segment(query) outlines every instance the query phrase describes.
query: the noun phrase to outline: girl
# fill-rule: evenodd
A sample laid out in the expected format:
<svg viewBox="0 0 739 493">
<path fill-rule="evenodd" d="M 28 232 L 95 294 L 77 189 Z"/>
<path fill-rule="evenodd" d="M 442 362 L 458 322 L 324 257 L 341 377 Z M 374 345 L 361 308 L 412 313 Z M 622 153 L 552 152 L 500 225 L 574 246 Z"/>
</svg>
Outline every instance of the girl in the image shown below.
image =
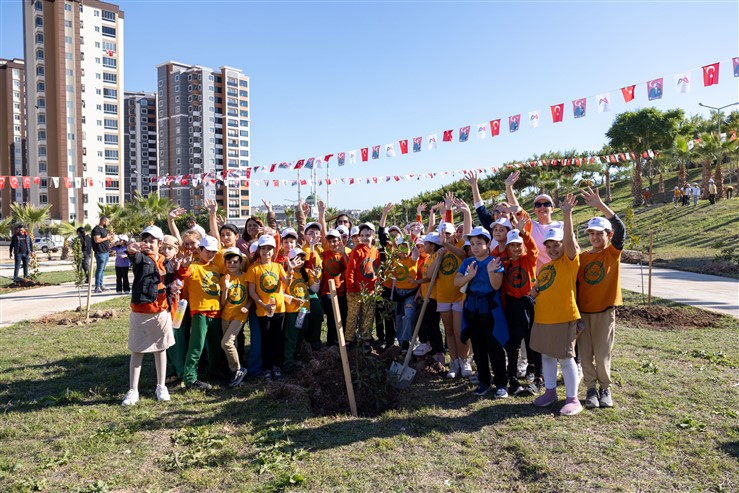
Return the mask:
<svg viewBox="0 0 739 493">
<path fill-rule="evenodd" d="M 444 364 L 445 360 L 444 346 L 440 326 L 440 315 L 437 309 L 437 301 L 430 296 L 419 332 L 419 346 L 415 349 L 413 355 L 421 357 L 433 351 L 435 361 Z M 420 248 L 424 251 L 419 257 L 417 269 L 418 275 L 416 282 L 419 288 L 416 294 L 416 303 L 422 304 L 428 289 L 435 263 L 439 261 L 437 253 L 441 248 L 441 242 L 437 233 L 429 233 L 422 239 Z"/>
<path fill-rule="evenodd" d="M 269 235 L 261 235 L 257 241 L 257 250 L 254 264 L 247 273 L 246 279 L 249 284 L 249 294 L 256 306 L 256 312 L 261 333 L 261 350 L 265 380 L 269 382 L 273 379 L 282 379 L 282 372 L 281 368 L 284 356 L 284 335 L 285 301 L 284 293 L 292 280 L 292 270 L 285 271 L 281 264 L 273 262 L 276 245 L 274 238 Z"/>
<path fill-rule="evenodd" d="M 375 328 L 377 337 L 381 344 L 381 349 L 389 348 L 395 344 L 396 336 L 396 327 L 394 315 L 388 314 L 389 310 L 392 314 L 395 310 L 395 304 L 393 299 L 394 285 L 394 278 L 388 275 L 380 287 L 382 299 L 378 299 L 375 308 Z M 396 225 L 386 229 L 386 225 L 387 217 L 394 207 L 392 203 L 387 203 L 383 208 L 382 214 L 379 224 L 379 244 L 380 260 L 381 264 L 385 264 L 389 256 L 395 248 L 394 238 L 401 234 L 400 230 Z"/>
<path fill-rule="evenodd" d="M 310 325 L 312 316 L 310 298 L 318 292 L 320 285 L 320 276 L 316 269 L 310 269 L 305 261 L 306 257 L 305 251 L 295 247 L 289 254 L 289 261 L 288 268 L 293 274 L 293 279 L 288 289 L 289 296 L 286 296 L 286 310 L 284 366 L 286 372 L 292 372 L 294 368 L 294 361 L 302 334 Z M 303 308 L 304 312 L 298 328 L 298 320 Z"/>
<path fill-rule="evenodd" d="M 566 387 L 566 401 L 560 412 L 563 415 L 574 415 L 582 411 L 582 406 L 577 398 L 578 372 L 574 357 L 577 327 L 580 316 L 576 302 L 576 286 L 579 263 L 579 248 L 573 236 L 572 213 L 576 200 L 572 194 L 568 194 L 560 206 L 564 216 L 564 228 L 551 228 L 544 238 L 544 245 L 551 260 L 541 267 L 531 295 L 537 299 L 531 336 L 531 348 L 542 355 L 542 367 L 546 391 L 534 400 L 534 404 L 541 407 L 549 406 L 557 400 L 556 381 L 558 359 Z"/>
<path fill-rule="evenodd" d="M 246 266 L 243 253 L 235 246 L 222 251 L 227 271 L 222 278 L 221 303 L 221 324 L 223 336 L 221 340 L 221 347 L 225 353 L 231 375 L 229 386 L 235 387 L 240 386 L 248 370 L 240 364 L 239 352 L 237 350 L 235 342 L 237 336 L 241 331 L 248 317 L 250 303 L 245 271 Z"/>
<path fill-rule="evenodd" d="M 333 279 L 335 284 L 341 320 L 346 320 L 347 314 L 347 307 L 346 288 L 344 279 L 350 251 L 344 245 L 341 232 L 337 228 L 328 231 L 323 239 L 323 247 L 322 260 L 323 270 L 321 274 L 319 294 L 323 310 L 326 315 L 327 325 L 327 345 L 337 345 L 338 339 L 328 280 Z"/>
<path fill-rule="evenodd" d="M 364 348 L 365 352 L 371 352 L 371 333 L 375 304 L 363 302 L 360 295 L 363 290 L 373 292 L 376 288 L 377 272 L 380 266 L 380 258 L 379 251 L 373 246 L 375 229 L 371 223 L 361 223 L 358 228 L 358 243 L 349 256 L 346 274 L 348 313 L 345 334 L 345 339 L 349 345 L 354 342 L 357 330 L 364 341 Z"/>
<path fill-rule="evenodd" d="M 414 299 L 419 289 L 415 281 L 417 262 L 411 255 L 409 239 L 399 236 L 395 240 L 398 258 L 391 274 L 394 280 L 394 300 L 397 304 L 395 316 L 395 324 L 398 340 L 403 350 L 408 350 L 410 346 L 410 340 L 412 336 L 417 317 L 417 305 Z"/>
<path fill-rule="evenodd" d="M 118 294 L 130 292 L 130 288 L 128 276 L 130 265 L 129 257 L 127 251 L 127 247 L 128 237 L 125 235 L 120 235 L 118 239 L 118 243 L 111 248 L 110 253 L 115 256 L 116 288 L 116 293 Z"/>
<path fill-rule="evenodd" d="M 507 331 L 496 331 L 492 311 L 496 303 L 493 298 L 503 283 L 503 267 L 500 260 L 489 255 L 490 234 L 484 227 L 475 227 L 466 237 L 469 241 L 473 256 L 464 260 L 454 278 L 454 287 L 461 288 L 464 284 L 468 285 L 464 302 L 464 315 L 465 330 L 462 336 L 463 341 L 468 335 L 472 342 L 474 359 L 477 367 L 479 383 L 474 395 L 482 396 L 491 390 L 491 379 L 490 366 L 493 370 L 493 382 L 495 386 L 495 398 L 507 398 L 506 383 L 506 356 L 503 347 L 508 338 Z"/>
<path fill-rule="evenodd" d="M 179 241 L 173 235 L 164 235 L 160 250 L 164 258 L 165 276 L 165 285 L 171 314 L 173 317 L 182 294 L 181 289 L 182 283 L 177 274 L 179 261 L 176 257 L 179 250 Z M 189 331 L 189 321 L 187 326 L 188 330 L 185 330 L 185 319 L 178 330 L 173 330 L 174 344 L 167 349 L 167 358 L 169 369 L 169 374 L 173 376 L 167 379 L 167 383 L 176 388 L 181 388 L 184 371 L 184 364 L 187 347 Z"/>
<path fill-rule="evenodd" d="M 163 237 L 161 229 L 155 226 L 149 226 L 142 231 L 141 242 L 128 244 L 127 250 L 133 266 L 134 276 L 129 329 L 128 347 L 131 352 L 129 375 L 130 386 L 121 405 L 128 406 L 135 405 L 139 400 L 138 385 L 144 353 L 153 353 L 157 377 L 156 396 L 158 401 L 170 401 L 170 395 L 165 385 L 166 371 L 166 349 L 173 345 L 172 321 L 168 312 L 167 294 L 164 283 L 165 269 L 163 265 L 164 258 L 158 253 Z"/>
</svg>

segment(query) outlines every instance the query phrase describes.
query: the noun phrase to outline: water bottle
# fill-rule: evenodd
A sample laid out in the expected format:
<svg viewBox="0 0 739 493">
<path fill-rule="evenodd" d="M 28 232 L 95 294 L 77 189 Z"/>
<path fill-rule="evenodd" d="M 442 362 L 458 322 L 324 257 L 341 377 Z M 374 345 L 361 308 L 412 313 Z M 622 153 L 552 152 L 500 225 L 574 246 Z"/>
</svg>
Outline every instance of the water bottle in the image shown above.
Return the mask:
<svg viewBox="0 0 739 493">
<path fill-rule="evenodd" d="M 269 302 L 268 300 L 268 305 L 272 305 L 273 307 L 272 311 L 268 310 L 266 316 L 271 318 L 274 314 L 275 309 L 274 307 L 276 304 L 276 300 L 274 295 L 270 295 Z"/>
<path fill-rule="evenodd" d="M 180 329 L 187 307 L 188 303 L 186 299 L 181 299 L 178 303 L 174 316 L 172 325 L 173 329 Z"/>
<path fill-rule="evenodd" d="M 306 314 L 307 314 L 307 310 L 305 307 L 301 307 L 299 310 L 295 325 L 295 327 L 299 329 L 303 327 L 304 322 Z"/>
</svg>

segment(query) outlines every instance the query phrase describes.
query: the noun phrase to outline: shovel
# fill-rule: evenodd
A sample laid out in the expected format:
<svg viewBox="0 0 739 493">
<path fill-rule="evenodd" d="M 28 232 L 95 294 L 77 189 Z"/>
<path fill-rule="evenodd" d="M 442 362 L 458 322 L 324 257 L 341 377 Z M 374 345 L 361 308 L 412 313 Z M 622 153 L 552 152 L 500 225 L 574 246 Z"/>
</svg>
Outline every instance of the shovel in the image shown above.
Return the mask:
<svg viewBox="0 0 739 493">
<path fill-rule="evenodd" d="M 412 349 L 415 345 L 418 335 L 428 304 L 431 292 L 437 277 L 443 255 L 437 258 L 433 268 L 431 279 L 424 300 L 423 304 L 416 323 L 410 344 L 410 347 L 406 354 L 405 359 L 402 365 L 398 362 L 394 361 L 391 366 L 388 373 L 387 381 L 394 384 L 397 389 L 404 389 L 410 386 L 416 374 L 416 370 L 408 366 L 412 355 Z"/>
</svg>

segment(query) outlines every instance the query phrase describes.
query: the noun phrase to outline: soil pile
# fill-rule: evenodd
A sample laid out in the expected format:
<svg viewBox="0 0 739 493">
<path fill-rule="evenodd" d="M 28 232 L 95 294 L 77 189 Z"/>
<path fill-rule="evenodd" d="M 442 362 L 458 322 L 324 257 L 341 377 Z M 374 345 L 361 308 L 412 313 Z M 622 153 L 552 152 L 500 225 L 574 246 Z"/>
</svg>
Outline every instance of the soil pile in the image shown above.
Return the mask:
<svg viewBox="0 0 739 493">
<path fill-rule="evenodd" d="M 686 330 L 706 328 L 718 325 L 722 319 L 722 315 L 702 310 L 688 310 L 684 308 L 670 307 L 657 305 L 647 306 L 641 305 L 639 306 L 625 306 L 617 307 L 616 315 L 619 322 L 621 321 L 630 326 L 660 330 Z"/>
</svg>

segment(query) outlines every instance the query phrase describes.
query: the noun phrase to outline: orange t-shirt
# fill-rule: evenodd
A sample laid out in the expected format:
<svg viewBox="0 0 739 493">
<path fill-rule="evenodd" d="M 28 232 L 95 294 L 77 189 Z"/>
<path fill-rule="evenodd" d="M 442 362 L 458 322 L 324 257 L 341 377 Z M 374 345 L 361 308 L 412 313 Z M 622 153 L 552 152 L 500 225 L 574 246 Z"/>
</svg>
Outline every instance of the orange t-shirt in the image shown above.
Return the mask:
<svg viewBox="0 0 739 493">
<path fill-rule="evenodd" d="M 344 279 L 347 266 L 347 262 L 345 258 L 341 253 L 332 251 L 329 249 L 324 249 L 322 256 L 323 269 L 319 294 L 323 295 L 330 293 L 328 281 L 333 278 L 337 294 L 344 294 L 346 290 Z"/>
<path fill-rule="evenodd" d="M 144 303 L 132 303 L 130 304 L 132 312 L 141 313 L 158 313 L 168 310 L 169 306 L 167 298 L 167 290 L 164 284 L 164 276 L 166 272 L 164 265 L 164 256 L 160 254 L 156 260 L 155 260 L 152 255 L 147 255 L 155 264 L 160 277 L 159 283 L 157 285 L 157 297 L 154 302 Z"/>
<path fill-rule="evenodd" d="M 377 279 L 377 272 L 380 266 L 380 253 L 376 248 L 368 245 L 360 244 L 354 248 L 349 256 L 349 260 L 346 272 L 346 287 L 348 293 L 360 293 L 362 286 L 366 286 L 369 290 L 374 290 Z"/>
<path fill-rule="evenodd" d="M 246 281 L 255 285 L 258 297 L 262 303 L 268 304 L 271 296 L 275 298 L 275 313 L 285 313 L 285 308 L 284 294 L 285 288 L 283 278 L 287 277 L 282 265 L 275 262 L 267 264 L 261 264 L 258 260 L 248 268 L 246 275 Z M 258 302 L 256 305 L 256 316 L 261 317 L 266 316 L 266 311 Z"/>
<path fill-rule="evenodd" d="M 580 263 L 578 255 L 572 260 L 564 253 L 559 259 L 547 263 L 539 269 L 538 278 L 539 293 L 536 299 L 536 304 L 534 312 L 534 322 L 544 324 L 556 324 L 570 322 L 580 318 L 576 300 L 576 287 L 578 270 Z"/>
<path fill-rule="evenodd" d="M 623 304 L 620 282 L 620 265 L 621 251 L 610 244 L 605 249 L 599 252 L 581 252 L 580 257 L 580 266 L 578 272 L 578 306 L 581 311 L 587 313 L 599 313 L 612 306 L 619 306 Z"/>
<path fill-rule="evenodd" d="M 538 255 L 539 251 L 531 235 L 527 233 L 522 232 L 521 237 L 524 241 L 526 252 L 522 257 L 517 260 L 512 259 L 506 255 L 504 266 L 505 271 L 504 292 L 507 296 L 518 298 L 529 295 L 533 286 L 535 280 Z"/>
</svg>

